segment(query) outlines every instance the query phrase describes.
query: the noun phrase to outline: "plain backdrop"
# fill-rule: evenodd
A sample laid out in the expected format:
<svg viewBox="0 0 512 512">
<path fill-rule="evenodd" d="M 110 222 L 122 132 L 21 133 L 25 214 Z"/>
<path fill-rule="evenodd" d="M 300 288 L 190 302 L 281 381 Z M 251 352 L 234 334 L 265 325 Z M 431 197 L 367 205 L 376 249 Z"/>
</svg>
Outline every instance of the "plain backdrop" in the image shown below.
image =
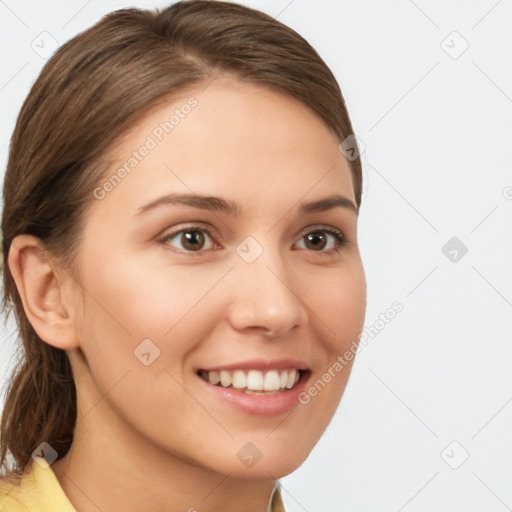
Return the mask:
<svg viewBox="0 0 512 512">
<path fill-rule="evenodd" d="M 358 355 L 338 412 L 307 461 L 294 473 L 282 479 L 285 506 L 289 512 L 428 511 L 501 512 L 512 508 L 512 197 L 512 3 L 504 1 L 346 0 L 264 0 L 240 2 L 267 12 L 298 31 L 316 48 L 339 80 L 357 135 L 363 144 L 364 190 L 359 225 L 359 240 L 368 283 L 368 305 L 365 325 L 374 333 Z M 19 109 L 46 59 L 33 49 L 42 37 L 51 44 L 61 44 L 99 20 L 105 13 L 128 6 L 152 8 L 165 6 L 170 2 L 150 1 L 53 0 L 48 2 L 1 0 L 0 5 L 0 110 L 0 160 L 4 171 L 9 141 Z M 1 338 L 0 379 L 3 384 L 12 361 L 15 332 L 13 325 Z M 404 309 L 384 326 L 376 320 L 398 300 Z"/>
</svg>

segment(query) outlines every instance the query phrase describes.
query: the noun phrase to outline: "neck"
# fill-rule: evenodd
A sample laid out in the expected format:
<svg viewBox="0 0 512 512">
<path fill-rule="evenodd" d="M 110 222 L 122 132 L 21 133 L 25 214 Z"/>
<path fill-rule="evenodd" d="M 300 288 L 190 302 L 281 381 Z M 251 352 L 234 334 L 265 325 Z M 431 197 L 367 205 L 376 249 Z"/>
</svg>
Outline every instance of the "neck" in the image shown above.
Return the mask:
<svg viewBox="0 0 512 512">
<path fill-rule="evenodd" d="M 88 425 L 87 432 L 77 428 L 72 446 L 65 457 L 55 462 L 52 467 L 66 495 L 78 512 L 111 512 L 119 510 L 126 512 L 167 512 L 190 511 L 212 512 L 220 510 L 227 512 L 243 510 L 249 512 L 266 512 L 275 483 L 275 480 L 243 480 L 220 474 L 175 458 L 170 454 L 162 454 L 159 447 L 143 446 L 139 440 L 122 437 L 101 430 L 99 426 Z M 92 432 L 100 432 L 101 436 L 87 435 Z"/>
</svg>

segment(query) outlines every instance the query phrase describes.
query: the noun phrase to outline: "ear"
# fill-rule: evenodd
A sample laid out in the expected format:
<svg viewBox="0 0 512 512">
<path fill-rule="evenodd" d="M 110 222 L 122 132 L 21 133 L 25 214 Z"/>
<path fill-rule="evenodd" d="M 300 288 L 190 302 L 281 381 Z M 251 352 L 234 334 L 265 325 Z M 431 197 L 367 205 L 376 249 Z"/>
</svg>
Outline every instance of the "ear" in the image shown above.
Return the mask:
<svg viewBox="0 0 512 512">
<path fill-rule="evenodd" d="M 76 330 L 74 313 L 77 308 L 72 302 L 64 303 L 63 298 L 70 289 L 72 277 L 66 272 L 58 272 L 56 264 L 51 265 L 48 256 L 40 239 L 32 235 L 22 234 L 13 239 L 8 256 L 8 265 L 15 282 L 22 301 L 26 316 L 39 337 L 47 343 L 57 348 L 67 350 L 80 346 Z M 73 294 L 67 294 L 70 298 Z"/>
</svg>

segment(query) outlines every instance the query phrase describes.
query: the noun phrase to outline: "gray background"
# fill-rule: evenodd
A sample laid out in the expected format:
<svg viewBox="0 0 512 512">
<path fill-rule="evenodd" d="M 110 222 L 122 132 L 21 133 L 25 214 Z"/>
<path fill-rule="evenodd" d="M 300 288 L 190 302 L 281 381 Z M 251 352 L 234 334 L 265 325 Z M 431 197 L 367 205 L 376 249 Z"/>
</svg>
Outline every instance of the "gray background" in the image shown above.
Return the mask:
<svg viewBox="0 0 512 512">
<path fill-rule="evenodd" d="M 330 1 L 240 1 L 275 16 L 307 38 L 333 70 L 341 86 L 358 136 L 363 143 L 364 189 L 359 228 L 360 245 L 368 282 L 367 326 L 371 326 L 397 300 L 405 308 L 361 349 L 338 412 L 309 458 L 297 471 L 282 480 L 285 505 L 288 512 L 425 511 L 504 511 L 512 508 L 512 320 L 512 143 L 512 3 L 505 1 L 400 1 L 356 0 Z M 0 0 L 0 109 L 0 160 L 4 170 L 9 140 L 19 108 L 45 61 L 42 52 L 64 42 L 97 21 L 103 14 L 124 6 L 163 7 L 170 2 L 59 1 L 39 2 Z M 0 341 L 0 382 L 5 382 L 15 336 L 12 325 Z"/>
</svg>

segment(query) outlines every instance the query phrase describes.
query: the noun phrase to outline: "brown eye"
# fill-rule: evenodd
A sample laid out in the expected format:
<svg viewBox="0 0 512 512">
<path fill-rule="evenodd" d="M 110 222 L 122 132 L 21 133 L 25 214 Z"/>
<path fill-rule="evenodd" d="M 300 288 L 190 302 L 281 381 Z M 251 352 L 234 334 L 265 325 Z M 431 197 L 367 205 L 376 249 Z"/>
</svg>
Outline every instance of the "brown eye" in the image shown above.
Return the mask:
<svg viewBox="0 0 512 512">
<path fill-rule="evenodd" d="M 313 232 L 303 237 L 306 241 L 306 247 L 313 250 L 323 250 L 327 243 L 327 238 L 324 233 L 320 232 Z"/>
<path fill-rule="evenodd" d="M 300 238 L 300 242 L 304 242 L 304 247 L 300 247 L 311 251 L 328 254 L 332 252 L 339 251 L 346 242 L 345 238 L 342 232 L 337 229 L 326 226 L 308 232 Z"/>
<path fill-rule="evenodd" d="M 187 231 L 182 233 L 181 242 L 184 248 L 196 251 L 202 249 L 204 244 L 205 238 L 202 232 L 195 230 L 191 231 Z"/>
<path fill-rule="evenodd" d="M 187 252 L 200 252 L 205 246 L 207 239 L 212 239 L 205 229 L 191 228 L 186 228 L 171 234 L 164 238 L 163 242 L 175 246 L 174 244 L 170 243 L 172 240 L 176 240 L 179 244 L 177 248 Z M 210 248 L 214 244 L 210 243 L 210 247 L 206 248 Z"/>
</svg>

